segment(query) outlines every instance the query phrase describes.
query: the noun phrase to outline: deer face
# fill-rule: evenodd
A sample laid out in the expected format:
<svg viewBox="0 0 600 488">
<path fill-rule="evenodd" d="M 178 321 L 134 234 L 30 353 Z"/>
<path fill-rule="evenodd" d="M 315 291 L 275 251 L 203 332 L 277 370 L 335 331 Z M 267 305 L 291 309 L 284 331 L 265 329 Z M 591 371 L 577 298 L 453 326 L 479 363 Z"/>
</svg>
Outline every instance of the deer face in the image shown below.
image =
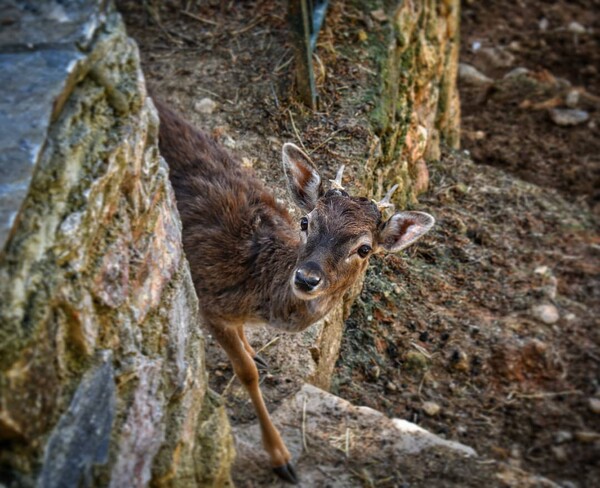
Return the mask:
<svg viewBox="0 0 600 488">
<path fill-rule="evenodd" d="M 365 198 L 350 197 L 341 187 L 341 172 L 334 183 L 334 189 L 324 192 L 320 176 L 307 155 L 296 146 L 288 143 L 283 146 L 283 163 L 291 195 L 295 202 L 306 214 L 300 219 L 299 226 L 301 245 L 296 266 L 290 279 L 293 292 L 300 299 L 309 300 L 325 295 L 343 294 L 361 275 L 366 269 L 369 258 L 373 253 L 385 251 L 394 252 L 405 248 L 422 236 L 433 226 L 434 220 L 430 215 L 420 212 L 402 212 L 395 214 L 387 221 L 382 221 L 382 215 L 376 204 Z"/>
</svg>

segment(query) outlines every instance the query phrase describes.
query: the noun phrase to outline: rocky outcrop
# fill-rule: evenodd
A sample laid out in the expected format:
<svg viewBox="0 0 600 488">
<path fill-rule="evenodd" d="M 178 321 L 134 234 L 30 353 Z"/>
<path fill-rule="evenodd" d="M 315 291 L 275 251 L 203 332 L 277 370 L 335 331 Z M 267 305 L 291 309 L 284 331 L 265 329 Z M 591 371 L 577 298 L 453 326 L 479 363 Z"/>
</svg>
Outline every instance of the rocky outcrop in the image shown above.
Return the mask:
<svg viewBox="0 0 600 488">
<path fill-rule="evenodd" d="M 223 407 L 207 386 L 204 364 L 204 340 L 198 325 L 197 302 L 180 242 L 180 224 L 165 165 L 157 151 L 157 114 L 146 94 L 136 46 L 125 33 L 120 17 L 104 0 L 89 0 L 82 2 L 9 2 L 3 6 L 0 39 L 0 80 L 4 94 L 0 100 L 0 296 L 0 444 L 0 482 L 6 486 L 227 486 L 233 453 L 230 429 Z"/>
<path fill-rule="evenodd" d="M 440 142 L 452 147 L 459 147 L 460 106 L 456 84 L 459 47 L 459 14 L 460 2 L 456 0 L 434 2 L 423 0 L 403 0 L 385 9 L 377 10 L 386 22 L 388 33 L 387 41 L 372 46 L 373 55 L 379 59 L 380 68 L 377 72 L 379 87 L 375 101 L 375 108 L 369 115 L 375 137 L 372 142 L 369 157 L 365 165 L 362 179 L 368 191 L 375 196 L 383 195 L 385 188 L 398 182 L 400 188 L 395 197 L 395 201 L 402 206 L 414 201 L 416 195 L 427 189 L 429 179 L 427 161 L 440 159 Z"/>
</svg>

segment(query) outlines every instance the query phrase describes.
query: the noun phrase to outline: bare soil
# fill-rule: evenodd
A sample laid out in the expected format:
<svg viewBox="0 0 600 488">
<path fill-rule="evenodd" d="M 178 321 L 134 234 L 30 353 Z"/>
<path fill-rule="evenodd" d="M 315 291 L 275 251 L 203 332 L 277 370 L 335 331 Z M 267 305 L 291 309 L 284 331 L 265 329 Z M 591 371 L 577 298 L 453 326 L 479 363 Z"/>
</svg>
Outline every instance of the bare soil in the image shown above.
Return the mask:
<svg viewBox="0 0 600 488">
<path fill-rule="evenodd" d="M 475 164 L 465 152 L 446 152 L 441 162 L 430 164 L 431 191 L 421 197 L 419 206 L 435 215 L 439 224 L 421 243 L 402 255 L 373 259 L 361 295 L 350 315 L 332 391 L 347 399 L 420 424 L 431 431 L 474 447 L 481 454 L 547 477 L 566 487 L 600 487 L 600 415 L 592 409 L 592 399 L 600 400 L 600 239 L 598 231 L 599 146 L 598 107 L 594 97 L 600 96 L 599 1 L 574 2 L 533 0 L 513 2 L 464 2 L 462 14 L 462 61 L 472 63 L 497 81 L 513 68 L 524 66 L 544 82 L 543 88 L 499 83 L 487 90 L 461 87 L 463 114 L 463 147 L 472 153 Z M 360 58 L 359 29 L 379 29 L 354 2 L 333 2 L 317 50 L 324 67 L 317 73 L 321 100 L 320 112 L 311 115 L 290 98 L 289 50 L 284 2 L 204 2 L 190 10 L 195 17 L 184 14 L 181 2 L 135 2 L 119 0 L 130 33 L 140 45 L 146 76 L 154 90 L 200 127 L 204 127 L 270 182 L 279 197 L 284 197 L 279 158 L 281 143 L 300 136 L 327 177 L 332 177 L 339 162 L 349 164 L 351 177 L 363 156 L 356 141 L 366 137 L 367 128 L 356 122 L 341 93 L 368 87 L 375 62 Z M 579 108 L 589 111 L 589 122 L 573 127 L 556 126 L 549 118 L 550 107 L 562 107 L 571 86 L 586 94 Z M 492 67 L 472 48 L 476 41 L 483 47 L 502 47 L 514 56 L 509 67 Z M 226 363 L 209 350 L 212 388 L 221 393 L 232 374 Z M 576 38 L 565 28 L 574 20 L 588 29 Z M 217 102 L 214 111 L 205 114 L 197 105 L 205 97 Z M 546 324 L 538 317 L 541 311 L 558 311 L 558 320 Z M 234 422 L 250 420 L 252 412 L 239 408 Z M 425 401 L 439 405 L 439 413 L 427 416 Z M 271 376 L 264 379 L 285 391 L 286 385 Z M 546 31 L 539 30 L 542 18 L 549 19 Z"/>
<path fill-rule="evenodd" d="M 528 83 L 496 83 L 483 92 L 477 88 L 461 86 L 463 147 L 470 151 L 475 162 L 496 166 L 541 186 L 555 188 L 568 198 L 579 199 L 592 206 L 598 206 L 600 202 L 600 6 L 599 0 L 559 1 L 528 1 L 464 2 L 462 11 L 461 40 L 461 62 L 472 64 L 493 79 L 500 79 L 515 68 L 527 68 L 540 83 L 536 86 Z M 575 108 L 589 111 L 590 121 L 574 127 L 559 126 L 552 122 L 548 112 L 553 108 L 566 108 L 568 92 L 580 92 Z M 494 62 L 485 51 L 490 48 L 501 50 L 504 55 Z M 586 30 L 578 33 L 579 27 Z"/>
</svg>

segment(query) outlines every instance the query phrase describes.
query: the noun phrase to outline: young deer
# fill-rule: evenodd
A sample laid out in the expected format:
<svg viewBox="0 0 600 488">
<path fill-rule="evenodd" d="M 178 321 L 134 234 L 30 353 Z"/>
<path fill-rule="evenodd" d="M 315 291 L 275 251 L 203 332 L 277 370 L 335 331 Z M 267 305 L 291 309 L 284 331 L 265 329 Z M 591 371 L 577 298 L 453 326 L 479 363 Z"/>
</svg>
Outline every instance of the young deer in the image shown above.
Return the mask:
<svg viewBox="0 0 600 488">
<path fill-rule="evenodd" d="M 432 227 L 434 220 L 430 215 L 420 212 L 399 212 L 384 222 L 378 205 L 365 198 L 350 197 L 341 186 L 341 170 L 329 191 L 324 191 L 321 178 L 307 155 L 294 144 L 288 143 L 283 146 L 283 165 L 292 199 L 305 213 L 298 224 L 257 178 L 235 160 L 213 140 L 199 132 L 160 102 L 155 102 L 160 115 L 160 151 L 170 167 L 170 177 L 175 193 L 183 227 L 183 244 L 199 300 L 202 320 L 230 358 L 235 373 L 247 390 L 259 419 L 264 445 L 276 474 L 294 484 L 298 479 L 290 461 L 291 457 L 278 431 L 272 423 L 260 391 L 257 367 L 263 368 L 267 365 L 254 351 L 244 336 L 244 324 L 263 323 L 283 331 L 300 332 L 325 316 L 340 297 L 366 270 L 369 256 L 380 251 L 396 252 L 412 244 Z M 381 204 L 389 207 L 389 193 Z"/>
</svg>

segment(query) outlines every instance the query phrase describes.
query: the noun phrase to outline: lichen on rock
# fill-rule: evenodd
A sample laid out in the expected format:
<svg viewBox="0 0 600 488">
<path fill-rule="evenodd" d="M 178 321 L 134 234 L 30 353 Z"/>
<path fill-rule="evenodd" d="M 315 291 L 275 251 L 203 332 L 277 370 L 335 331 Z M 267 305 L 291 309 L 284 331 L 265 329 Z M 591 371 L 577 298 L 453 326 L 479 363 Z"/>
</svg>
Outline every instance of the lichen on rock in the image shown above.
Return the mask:
<svg viewBox="0 0 600 488">
<path fill-rule="evenodd" d="M 181 486 L 192 472 L 197 486 L 222 486 L 229 483 L 229 468 L 233 455 L 232 435 L 223 408 L 208 391 L 204 361 L 204 339 L 199 327 L 196 298 L 181 244 L 180 224 L 166 166 L 157 149 L 158 117 L 147 96 L 136 44 L 127 37 L 121 18 L 109 2 L 91 0 L 64 7 L 61 2 L 49 2 L 29 8 L 18 2 L 10 2 L 12 38 L 0 34 L 0 77 L 9 95 L 2 102 L 2 112 L 16 116 L 0 119 L 2 158 L 0 285 L 2 326 L 0 336 L 0 482 L 12 486 Z"/>
</svg>

